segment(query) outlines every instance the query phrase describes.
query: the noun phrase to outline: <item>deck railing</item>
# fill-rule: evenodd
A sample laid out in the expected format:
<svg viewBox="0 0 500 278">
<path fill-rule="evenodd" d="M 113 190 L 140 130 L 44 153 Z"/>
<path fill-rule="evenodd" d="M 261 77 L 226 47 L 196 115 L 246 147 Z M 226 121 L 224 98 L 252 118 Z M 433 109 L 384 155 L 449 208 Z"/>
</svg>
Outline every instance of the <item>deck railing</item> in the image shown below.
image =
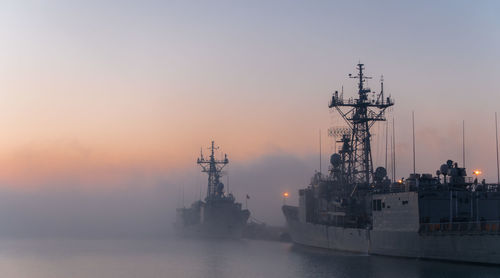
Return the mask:
<svg viewBox="0 0 500 278">
<path fill-rule="evenodd" d="M 482 221 L 478 222 L 466 222 L 432 223 L 421 223 L 420 226 L 419 233 L 424 234 L 446 234 L 450 233 L 469 234 L 500 234 L 500 221 Z"/>
</svg>

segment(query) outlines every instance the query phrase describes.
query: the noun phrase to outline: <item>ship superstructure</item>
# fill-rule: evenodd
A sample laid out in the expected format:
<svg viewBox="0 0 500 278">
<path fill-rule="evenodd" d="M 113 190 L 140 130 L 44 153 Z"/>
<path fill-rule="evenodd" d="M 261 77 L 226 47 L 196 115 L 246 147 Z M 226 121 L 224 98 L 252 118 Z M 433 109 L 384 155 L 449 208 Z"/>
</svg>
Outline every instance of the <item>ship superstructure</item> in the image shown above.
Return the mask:
<svg viewBox="0 0 500 278">
<path fill-rule="evenodd" d="M 395 181 L 388 178 L 385 167 L 377 167 L 374 172 L 371 154 L 371 136 L 370 129 L 376 121 L 385 121 L 385 110 L 395 103 L 390 97 L 385 97 L 382 89 L 378 94 L 365 87 L 364 64 L 357 64 L 358 75 L 349 77 L 358 79 L 358 95 L 356 99 L 345 99 L 337 91 L 333 95 L 328 107 L 337 110 L 349 127 L 331 131 L 339 136 L 340 148 L 330 158 L 331 165 L 328 174 L 316 173 L 307 188 L 299 190 L 299 206 L 282 206 L 292 240 L 296 243 L 311 246 L 372 254 L 500 264 L 500 188 L 498 184 L 489 184 L 467 177 L 465 168 L 459 167 L 458 163 L 449 160 L 436 170 L 436 175 L 413 173 L 406 179 Z"/>
<path fill-rule="evenodd" d="M 384 98 L 383 88 L 378 95 L 365 85 L 366 79 L 372 79 L 364 74 L 364 64 L 357 64 L 358 75 L 354 76 L 349 73 L 349 78 L 354 78 L 358 80 L 358 99 L 343 99 L 343 93 L 340 97 L 336 90 L 329 105 L 329 108 L 336 109 L 345 121 L 349 128 L 349 132 L 345 134 L 346 138 L 341 141 L 347 145 L 342 151 L 344 155 L 342 162 L 344 169 L 343 177 L 345 183 L 357 185 L 361 187 L 367 187 L 373 180 L 373 165 L 371 149 L 371 136 L 370 129 L 377 121 L 385 121 L 385 110 L 394 104 L 390 97 Z"/>
<path fill-rule="evenodd" d="M 217 148 L 212 140 L 210 150 L 210 155 L 208 159 L 205 159 L 201 150 L 200 153 L 200 158 L 197 159 L 197 164 L 201 166 L 203 172 L 208 174 L 208 184 L 207 195 L 205 199 L 207 202 L 216 200 L 220 199 L 231 198 L 233 195 L 225 196 L 224 189 L 224 184 L 220 180 L 222 174 L 222 170 L 229 162 L 226 153 L 223 159 L 216 159 L 215 155 L 215 151 L 219 149 Z"/>
<path fill-rule="evenodd" d="M 218 148 L 212 140 L 211 144 L 209 157 L 205 158 L 201 150 L 200 156 L 197 160 L 197 164 L 201 166 L 203 172 L 208 174 L 208 183 L 206 196 L 204 201 L 200 200 L 193 203 L 190 208 L 181 208 L 177 209 L 177 217 L 175 227 L 178 234 L 190 236 L 232 238 L 240 238 L 250 214 L 247 209 L 242 209 L 242 204 L 236 202 L 234 196 L 230 193 L 226 193 L 224 185 L 221 181 L 221 177 L 223 173 L 223 169 L 229 162 L 226 153 L 222 159 L 216 159 L 215 152 Z"/>
</svg>

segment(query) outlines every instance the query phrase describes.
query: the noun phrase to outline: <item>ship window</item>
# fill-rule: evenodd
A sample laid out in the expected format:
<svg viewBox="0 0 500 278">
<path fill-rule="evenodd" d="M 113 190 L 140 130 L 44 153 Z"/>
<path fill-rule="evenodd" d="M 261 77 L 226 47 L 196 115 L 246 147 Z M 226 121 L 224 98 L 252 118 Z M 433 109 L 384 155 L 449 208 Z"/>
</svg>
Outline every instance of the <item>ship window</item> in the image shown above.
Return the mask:
<svg viewBox="0 0 500 278">
<path fill-rule="evenodd" d="M 382 208 L 385 208 L 385 202 L 382 202 Z"/>
<path fill-rule="evenodd" d="M 375 211 L 380 211 L 382 208 L 382 203 L 380 199 L 376 200 L 373 200 L 372 203 L 372 209 Z"/>
<path fill-rule="evenodd" d="M 402 201 L 403 206 L 404 205 L 408 204 L 408 201 Z"/>
</svg>

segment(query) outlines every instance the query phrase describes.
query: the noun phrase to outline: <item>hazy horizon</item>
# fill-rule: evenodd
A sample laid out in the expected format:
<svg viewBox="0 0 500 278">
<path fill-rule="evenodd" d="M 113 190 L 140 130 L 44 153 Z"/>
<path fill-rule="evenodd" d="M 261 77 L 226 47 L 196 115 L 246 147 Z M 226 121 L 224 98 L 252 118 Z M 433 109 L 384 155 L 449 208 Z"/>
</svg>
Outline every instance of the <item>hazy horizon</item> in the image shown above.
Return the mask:
<svg viewBox="0 0 500 278">
<path fill-rule="evenodd" d="M 345 96 L 355 96 L 356 81 L 347 78 L 359 61 L 365 64 L 367 75 L 374 77 L 367 84 L 378 93 L 380 76 L 384 76 L 384 92 L 395 99 L 395 107 L 388 112 L 388 119 L 395 119 L 396 135 L 397 177 L 406 177 L 412 170 L 411 112 L 415 110 L 416 150 L 416 170 L 421 173 L 434 173 L 447 158 L 462 164 L 462 121 L 465 121 L 466 164 L 469 176 L 473 169 L 481 169 L 487 182 L 497 182 L 494 115 L 500 102 L 497 81 L 500 68 L 499 3 L 495 1 L 418 1 L 343 2 L 269 1 L 236 2 L 132 1 L 54 1 L 6 1 L 0 13 L 0 33 L 4 42 L 0 47 L 0 145 L 0 221 L 6 223 L 0 235 L 157 235 L 169 230 L 184 187 L 184 206 L 199 198 L 200 185 L 204 196 L 206 180 L 195 162 L 201 148 L 206 148 L 213 139 L 229 157 L 229 186 L 239 202 L 245 203 L 246 194 L 251 195 L 247 205 L 255 217 L 274 225 L 284 224 L 280 209 L 283 191 L 290 191 L 290 203 L 296 203 L 296 189 L 307 186 L 310 178 L 319 167 L 318 130 L 323 134 L 322 166 L 325 173 L 334 142 L 325 135 L 329 127 L 342 125 L 342 120 L 326 106 L 333 92 L 343 87 Z M 373 126 L 373 158 L 376 166 L 383 166 L 385 153 L 384 128 L 383 124 Z"/>
</svg>

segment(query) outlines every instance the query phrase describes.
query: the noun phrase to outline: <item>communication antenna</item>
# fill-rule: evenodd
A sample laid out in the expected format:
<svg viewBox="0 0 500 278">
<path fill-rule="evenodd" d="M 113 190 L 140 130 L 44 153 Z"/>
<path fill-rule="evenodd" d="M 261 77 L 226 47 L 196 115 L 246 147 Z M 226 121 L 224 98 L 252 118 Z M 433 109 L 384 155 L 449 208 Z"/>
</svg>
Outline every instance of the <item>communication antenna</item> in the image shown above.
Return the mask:
<svg viewBox="0 0 500 278">
<path fill-rule="evenodd" d="M 385 125 L 385 160 L 384 167 L 387 171 L 388 149 L 388 123 L 386 120 Z M 381 93 L 380 93 L 382 101 L 384 101 L 384 88 L 383 86 L 384 78 L 382 74 L 380 79 L 381 87 Z"/>
<path fill-rule="evenodd" d="M 392 138 L 392 157 L 393 177 L 393 181 L 397 180 L 396 179 L 396 155 L 395 138 L 395 120 L 393 116 L 393 121 L 392 126 L 393 124 L 392 133 L 393 131 Z"/>
<path fill-rule="evenodd" d="M 197 182 L 199 183 L 199 199 L 201 202 L 202 198 L 202 187 L 201 183 Z M 204 160 L 203 153 L 203 149 L 204 148 L 200 147 L 200 159 Z"/>
<path fill-rule="evenodd" d="M 387 169 L 388 155 L 388 123 L 386 120 L 385 125 L 385 169 Z"/>
<path fill-rule="evenodd" d="M 395 180 L 394 176 L 394 139 L 392 130 L 393 128 L 393 124 L 391 127 L 391 138 L 390 136 L 391 144 L 391 162 L 391 170 L 392 178 L 393 182 Z"/>
<path fill-rule="evenodd" d="M 345 126 L 338 126 L 336 127 L 332 127 L 328 129 L 328 136 L 332 137 L 337 138 L 341 137 L 345 135 L 349 135 L 351 134 L 351 130 L 349 127 Z"/>
<path fill-rule="evenodd" d="M 413 172 L 414 176 L 416 174 L 415 163 L 415 126 L 414 115 L 414 111 L 412 111 L 412 125 L 413 147 Z"/>
<path fill-rule="evenodd" d="M 321 143 L 321 129 L 319 129 L 319 171 L 321 174 L 322 170 L 322 151 L 321 146 L 322 148 Z"/>
<path fill-rule="evenodd" d="M 500 183 L 500 176 L 499 159 L 498 141 L 498 131 L 497 116 L 497 112 L 495 112 L 495 122 L 496 140 L 496 149 L 497 167 L 497 181 L 499 185 Z"/>
<path fill-rule="evenodd" d="M 466 167 L 465 158 L 465 122 L 463 119 L 462 126 L 462 153 L 463 165 L 464 169 Z"/>
<path fill-rule="evenodd" d="M 381 80 L 380 78 L 381 86 L 381 96 L 382 100 L 384 99 L 384 95 L 383 86 L 384 78 L 382 74 L 381 76 Z"/>
<path fill-rule="evenodd" d="M 335 147 L 335 151 L 337 151 L 336 146 L 336 144 L 342 142 L 341 140 L 338 140 L 338 138 L 342 138 L 346 136 L 349 137 L 350 137 L 351 133 L 352 133 L 350 128 L 346 126 L 338 126 L 336 127 L 332 127 L 328 129 L 328 137 L 333 137 L 334 139 Z"/>
</svg>

